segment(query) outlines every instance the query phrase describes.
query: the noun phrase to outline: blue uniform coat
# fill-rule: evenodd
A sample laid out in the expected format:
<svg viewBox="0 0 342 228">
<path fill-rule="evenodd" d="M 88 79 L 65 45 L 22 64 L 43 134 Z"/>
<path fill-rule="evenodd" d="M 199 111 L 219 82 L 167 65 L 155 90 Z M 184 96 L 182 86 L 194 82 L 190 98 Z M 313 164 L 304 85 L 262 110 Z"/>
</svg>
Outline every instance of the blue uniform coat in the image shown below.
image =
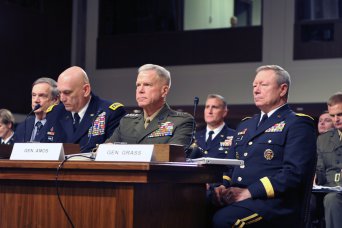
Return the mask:
<svg viewBox="0 0 342 228">
<path fill-rule="evenodd" d="M 308 178 L 309 174 L 314 168 L 316 145 L 316 141 L 315 126 L 311 117 L 301 114 L 296 114 L 290 110 L 289 105 L 284 105 L 269 117 L 264 124 L 257 128 L 260 118 L 259 114 L 250 119 L 244 121 L 238 126 L 234 140 L 234 148 L 232 153 L 229 153 L 228 157 L 244 160 L 245 165 L 240 167 L 234 167 L 228 175 L 224 177 L 227 181 L 227 186 L 236 186 L 249 189 L 252 199 L 244 200 L 233 204 L 242 207 L 247 208 L 257 213 L 266 220 L 272 221 L 272 224 L 287 225 L 296 225 L 300 211 L 303 194 L 304 183 Z"/>
<path fill-rule="evenodd" d="M 227 126 L 228 125 L 224 125 L 223 129 L 216 136 L 212 141 L 209 147 L 207 147 L 206 142 L 206 129 L 196 132 L 195 137 L 196 141 L 196 145 L 199 149 L 194 149 L 190 156 L 191 158 L 206 157 L 222 158 L 226 158 L 230 149 L 232 145 L 232 142 L 235 131 Z"/>
<path fill-rule="evenodd" d="M 93 94 L 88 107 L 76 131 L 73 131 L 73 120 L 72 113 L 65 110 L 64 105 L 59 105 L 60 107 L 56 108 L 47 115 L 56 120 L 57 121 L 49 122 L 49 131 L 43 140 L 49 142 L 53 141 L 57 141 L 65 143 L 71 143 L 80 144 L 80 148 L 81 152 L 90 152 L 97 144 L 101 144 L 105 142 L 105 140 L 111 136 L 118 125 L 120 120 L 126 113 L 121 103 L 114 103 L 101 99 Z"/>
<path fill-rule="evenodd" d="M 14 138 L 15 142 L 28 142 L 31 140 L 31 136 L 34 128 L 35 122 L 35 117 L 34 115 L 26 118 L 27 119 L 19 124 L 18 125 L 15 131 L 15 136 Z M 40 131 L 40 133 L 37 137 L 35 141 L 38 142 L 44 142 L 44 137 L 49 129 L 47 122 L 49 121 L 47 117 L 47 121 L 44 125 Z"/>
</svg>

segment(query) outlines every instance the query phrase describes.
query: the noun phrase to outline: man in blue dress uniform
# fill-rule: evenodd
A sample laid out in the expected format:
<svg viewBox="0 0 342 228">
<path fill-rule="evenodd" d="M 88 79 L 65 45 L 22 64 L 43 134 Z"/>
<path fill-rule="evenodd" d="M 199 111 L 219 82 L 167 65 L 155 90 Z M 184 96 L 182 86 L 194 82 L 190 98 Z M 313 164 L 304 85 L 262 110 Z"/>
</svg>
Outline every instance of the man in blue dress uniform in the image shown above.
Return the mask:
<svg viewBox="0 0 342 228">
<path fill-rule="evenodd" d="M 228 115 L 228 111 L 227 104 L 225 100 L 221 95 L 215 94 L 208 94 L 206 102 L 204 112 L 204 119 L 207 125 L 206 129 L 196 132 L 195 139 L 195 145 L 192 145 L 193 149 L 190 158 L 207 157 L 222 158 L 226 158 L 230 149 L 235 131 L 227 126 L 224 121 L 224 118 Z"/>
<path fill-rule="evenodd" d="M 48 125 L 54 122 L 54 119 L 49 118 L 47 114 L 53 109 L 54 109 L 55 105 L 59 103 L 59 94 L 57 89 L 57 85 L 56 81 L 50 78 L 43 77 L 38 79 L 34 82 L 32 86 L 31 99 L 31 105 L 34 115 L 28 117 L 21 123 L 17 127 L 15 133 L 15 142 L 44 142 L 44 137 L 50 129 Z M 53 140 L 49 142 L 54 142 Z"/>
<path fill-rule="evenodd" d="M 260 66 L 256 71 L 256 75 L 253 84 L 254 103 L 262 112 L 249 119 L 245 120 L 238 126 L 233 142 L 233 150 L 227 157 L 244 160 L 244 165 L 232 168 L 228 175 L 224 176 L 225 184 L 215 188 L 213 201 L 222 207 L 215 214 L 213 218 L 213 227 L 242 227 L 246 225 L 273 227 L 297 227 L 300 223 L 300 219 L 305 183 L 312 183 L 309 177 L 313 172 L 315 165 L 316 137 L 314 120 L 307 115 L 294 113 L 287 104 L 288 93 L 290 85 L 290 77 L 287 71 L 276 65 Z"/>
<path fill-rule="evenodd" d="M 57 116 L 57 121 L 49 127 L 51 128 L 50 135 L 46 134 L 47 140 L 59 137 L 59 141 L 67 143 L 71 143 L 80 144 L 81 152 L 89 152 L 99 144 L 103 143 L 108 138 L 112 135 L 115 129 L 118 125 L 121 118 L 125 115 L 125 111 L 121 103 L 114 103 L 101 99 L 92 93 L 89 79 L 86 73 L 81 67 L 73 66 L 61 73 L 57 81 L 61 102 L 64 104 L 60 107 L 56 108 L 48 115 Z"/>
</svg>

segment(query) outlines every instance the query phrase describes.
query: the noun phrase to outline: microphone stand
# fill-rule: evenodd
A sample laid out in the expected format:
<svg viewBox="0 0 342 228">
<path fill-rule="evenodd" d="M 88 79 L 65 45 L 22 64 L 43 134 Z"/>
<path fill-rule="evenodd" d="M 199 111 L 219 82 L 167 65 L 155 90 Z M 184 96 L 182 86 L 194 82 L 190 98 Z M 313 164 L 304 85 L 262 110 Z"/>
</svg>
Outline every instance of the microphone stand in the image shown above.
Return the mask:
<svg viewBox="0 0 342 228">
<path fill-rule="evenodd" d="M 192 127 L 192 131 L 191 138 L 189 143 L 185 149 L 185 154 L 187 159 L 189 157 L 191 152 L 190 148 L 192 144 L 195 140 L 196 126 L 196 115 L 197 107 L 199 102 L 199 98 L 197 97 L 195 97 L 194 100 L 194 107 L 193 116 L 194 118 Z"/>
<path fill-rule="evenodd" d="M 26 124 L 27 124 L 26 122 L 28 118 L 34 111 L 38 110 L 41 106 L 40 104 L 37 104 L 29 113 L 26 117 L 24 121 L 24 133 L 23 142 L 26 142 Z M 28 141 L 30 141 L 29 139 Z"/>
</svg>

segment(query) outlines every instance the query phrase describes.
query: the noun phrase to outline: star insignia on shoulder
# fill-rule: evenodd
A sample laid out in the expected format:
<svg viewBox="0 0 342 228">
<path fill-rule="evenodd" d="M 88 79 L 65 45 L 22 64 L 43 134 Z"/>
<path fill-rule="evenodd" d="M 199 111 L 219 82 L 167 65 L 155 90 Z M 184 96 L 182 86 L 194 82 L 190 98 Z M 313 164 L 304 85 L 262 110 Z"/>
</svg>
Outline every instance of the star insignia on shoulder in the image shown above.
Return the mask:
<svg viewBox="0 0 342 228">
<path fill-rule="evenodd" d="M 109 106 L 109 109 L 114 110 L 114 111 L 120 107 L 123 107 L 124 105 L 120 103 L 116 102 L 112 104 Z"/>
<path fill-rule="evenodd" d="M 140 114 L 132 113 L 128 113 L 130 114 L 127 114 L 123 117 L 126 118 L 136 118 L 140 116 Z"/>
</svg>

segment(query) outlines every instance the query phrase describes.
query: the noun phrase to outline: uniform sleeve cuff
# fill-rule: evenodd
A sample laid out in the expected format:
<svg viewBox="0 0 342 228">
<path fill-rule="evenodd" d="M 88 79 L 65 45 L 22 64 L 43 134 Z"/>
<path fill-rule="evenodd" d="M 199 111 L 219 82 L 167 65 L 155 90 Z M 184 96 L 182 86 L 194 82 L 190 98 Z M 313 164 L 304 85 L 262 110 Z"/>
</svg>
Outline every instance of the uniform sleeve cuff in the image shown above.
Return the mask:
<svg viewBox="0 0 342 228">
<path fill-rule="evenodd" d="M 249 186 L 248 189 L 250 191 L 252 198 L 274 198 L 275 195 L 273 187 L 268 177 L 263 177 L 257 182 Z"/>
</svg>

